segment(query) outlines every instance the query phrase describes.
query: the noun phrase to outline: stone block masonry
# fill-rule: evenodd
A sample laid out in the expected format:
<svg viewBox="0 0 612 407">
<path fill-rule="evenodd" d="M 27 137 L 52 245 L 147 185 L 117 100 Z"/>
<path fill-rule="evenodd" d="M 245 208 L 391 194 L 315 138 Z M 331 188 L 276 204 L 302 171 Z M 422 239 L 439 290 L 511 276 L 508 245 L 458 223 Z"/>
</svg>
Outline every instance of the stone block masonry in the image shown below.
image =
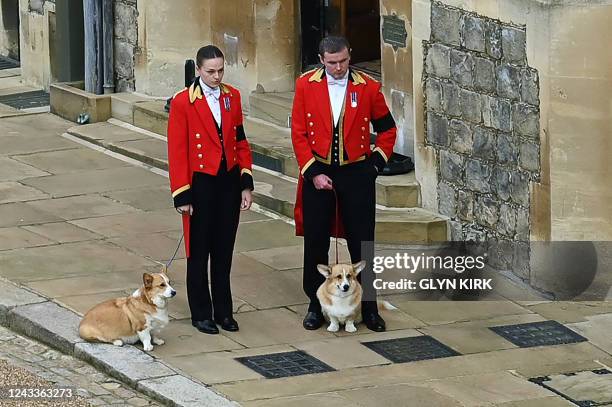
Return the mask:
<svg viewBox="0 0 612 407">
<path fill-rule="evenodd" d="M 116 92 L 135 91 L 135 56 L 137 52 L 138 24 L 137 18 L 138 14 L 136 0 L 115 0 L 114 5 L 114 54 L 115 76 L 115 86 Z"/>
<path fill-rule="evenodd" d="M 526 28 L 476 14 L 438 2 L 433 2 L 431 12 L 431 36 L 429 41 L 425 41 L 423 85 L 425 92 L 426 144 L 435 149 L 438 178 L 438 211 L 450 218 L 452 240 L 470 240 L 487 241 L 490 265 L 500 269 L 513 269 L 521 278 L 528 279 L 530 274 L 524 269 L 529 237 L 530 182 L 538 182 L 540 178 L 539 80 L 537 71 L 527 65 L 526 46 Z M 521 250 L 515 249 L 520 244 Z"/>
</svg>

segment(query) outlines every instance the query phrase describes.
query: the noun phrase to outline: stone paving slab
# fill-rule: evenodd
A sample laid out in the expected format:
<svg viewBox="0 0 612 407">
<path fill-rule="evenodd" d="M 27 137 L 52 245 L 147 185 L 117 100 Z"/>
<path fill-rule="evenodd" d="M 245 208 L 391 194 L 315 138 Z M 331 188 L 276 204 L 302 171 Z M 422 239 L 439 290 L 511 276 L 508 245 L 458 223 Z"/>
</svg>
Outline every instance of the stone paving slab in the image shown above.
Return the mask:
<svg viewBox="0 0 612 407">
<path fill-rule="evenodd" d="M 37 304 L 25 305 L 14 308 L 8 313 L 8 321 L 11 328 L 28 336 L 50 345 L 60 350 L 65 353 L 72 354 L 75 344 L 83 341 L 78 335 L 78 326 L 81 318 L 76 314 L 52 302 L 43 302 Z"/>
<path fill-rule="evenodd" d="M 170 259 L 179 243 L 177 239 L 172 239 L 161 233 L 146 233 L 135 235 L 124 236 L 108 239 L 112 243 L 125 248 L 137 254 L 150 258 L 166 261 Z M 181 243 L 176 255 L 175 259 L 180 259 L 185 258 L 184 240 Z"/>
<path fill-rule="evenodd" d="M 56 243 L 37 234 L 18 227 L 13 227 L 11 228 L 0 228 L 0 251 L 20 248 L 24 248 L 49 245 Z"/>
<path fill-rule="evenodd" d="M 47 297 L 53 298 L 73 295 L 77 293 L 81 295 L 88 294 L 94 294 L 103 292 L 125 290 L 132 292 L 143 284 L 142 279 L 142 271 L 134 270 L 126 271 L 98 273 L 82 276 L 42 280 L 29 282 L 28 287 Z"/>
<path fill-rule="evenodd" d="M 117 271 L 142 270 L 143 267 L 156 266 L 156 263 L 131 253 L 108 242 L 100 241 L 88 241 L 53 246 L 39 247 L 27 249 L 27 257 L 22 249 L 0 252 L 0 275 L 17 282 L 51 279 L 88 275 Z"/>
<path fill-rule="evenodd" d="M 58 220 L 74 220 L 86 218 L 91 218 L 129 213 L 135 213 L 139 211 L 131 206 L 116 202 L 114 200 L 95 194 L 90 195 L 83 195 L 29 202 L 28 206 L 47 212 L 56 216 Z"/>
<path fill-rule="evenodd" d="M 303 252 L 304 250 L 302 244 L 294 246 L 275 248 L 244 252 L 243 254 L 248 257 L 252 258 L 277 270 L 283 270 L 294 269 L 303 267 Z"/>
<path fill-rule="evenodd" d="M 78 227 L 69 223 L 61 222 L 54 223 L 47 223 L 38 225 L 24 226 L 23 229 L 30 231 L 58 243 L 71 243 L 89 240 L 101 239 L 102 236 Z"/>
<path fill-rule="evenodd" d="M 303 395 L 337 391 L 354 388 L 388 385 L 471 375 L 477 375 L 511 370 L 526 371 L 528 375 L 520 372 L 523 377 L 533 377 L 548 374 L 557 367 L 551 365 L 551 361 L 562 360 L 569 364 L 605 359 L 607 354 L 587 343 L 560 346 L 523 349 L 513 349 L 477 354 L 464 355 L 455 357 L 420 361 L 408 363 L 345 369 L 338 371 L 318 374 L 315 381 L 312 376 L 306 376 L 265 380 L 253 380 L 215 385 L 217 389 L 234 400 L 244 401 Z"/>
<path fill-rule="evenodd" d="M 270 220 L 263 223 L 244 223 L 239 225 L 239 229 L 235 245 L 235 251 L 240 252 L 258 250 L 268 248 L 292 246 L 302 244 L 303 238 L 295 236 L 295 227 L 280 220 Z"/>
<path fill-rule="evenodd" d="M 227 407 L 238 407 L 239 405 L 216 393 L 202 385 L 180 375 L 172 376 L 154 379 L 143 380 L 138 383 L 137 389 L 148 395 L 173 406 L 197 407 L 204 406 Z"/>
<path fill-rule="evenodd" d="M 207 384 L 214 384 L 221 383 L 263 379 L 263 376 L 234 359 L 239 357 L 250 356 L 255 356 L 265 354 L 278 353 L 294 351 L 295 349 L 288 345 L 275 345 L 270 346 L 251 348 L 221 352 L 211 352 L 171 357 L 166 359 L 171 365 L 176 367 L 182 371 Z M 215 369 L 205 368 L 201 367 L 215 366 Z"/>
<path fill-rule="evenodd" d="M 258 309 L 264 309 L 275 308 L 292 305 L 307 303 L 308 299 L 304 294 L 302 288 L 302 269 L 290 271 L 261 273 L 254 272 L 249 275 L 244 275 L 239 278 L 232 279 L 232 293 Z"/>
<path fill-rule="evenodd" d="M 93 218 L 72 221 L 71 223 L 82 228 L 86 229 L 106 237 L 119 237 L 129 235 L 133 235 L 148 234 L 173 230 L 177 230 L 181 228 L 179 216 L 174 209 L 166 209 L 168 210 L 122 214 Z M 174 251 L 173 244 L 168 247 Z"/>
<path fill-rule="evenodd" d="M 168 182 L 168 184 L 159 186 L 134 189 L 122 191 L 111 191 L 102 193 L 102 195 L 129 206 L 145 211 L 152 211 L 162 209 L 174 208 L 173 203 Z"/>
<path fill-rule="evenodd" d="M 596 315 L 587 317 L 587 321 L 569 324 L 567 326 L 581 335 L 587 338 L 594 345 L 612 355 L 612 335 L 610 335 L 612 327 L 612 314 L 603 314 L 601 315 Z"/>
<path fill-rule="evenodd" d="M 165 179 L 144 169 L 132 167 L 120 167 L 111 169 L 99 170 L 83 171 L 76 173 L 68 173 L 28 179 L 21 181 L 26 185 L 34 187 L 55 197 L 62 197 L 71 195 L 95 193 L 146 186 L 154 186 L 168 183 Z"/>
<path fill-rule="evenodd" d="M 85 171 L 114 168 L 127 166 L 128 164 L 122 161 L 89 149 L 83 149 L 78 151 L 78 159 L 75 159 L 75 151 L 69 150 L 53 151 L 17 156 L 16 159 L 31 166 L 52 174 L 59 174 L 79 171 Z"/>
<path fill-rule="evenodd" d="M 18 286 L 4 279 L 0 278 L 0 291 L 2 294 L 0 297 L 0 325 L 6 325 L 8 321 L 7 317 L 10 310 L 15 307 L 31 304 L 39 303 L 47 301 L 47 299 Z"/>
<path fill-rule="evenodd" d="M 33 166 L 24 163 L 15 158 L 7 157 L 0 157 L 0 182 L 7 181 L 18 181 L 27 178 L 49 175 L 49 173 L 41 170 Z"/>
<path fill-rule="evenodd" d="M 71 310 L 80 315 L 83 315 L 94 306 L 112 298 L 125 297 L 132 294 L 134 290 L 127 289 L 122 290 L 110 291 L 103 291 L 96 293 L 80 294 L 56 297 L 54 300 L 63 306 Z M 80 290 L 76 291 L 80 293 Z"/>
<path fill-rule="evenodd" d="M 49 197 L 49 195 L 37 189 L 18 182 L 0 182 L 0 204 L 26 201 L 47 198 Z"/>
<path fill-rule="evenodd" d="M 75 345 L 74 350 L 74 356 L 90 363 L 101 370 L 133 387 L 141 380 L 149 379 L 174 375 L 175 372 L 146 353 L 133 346 L 125 345 L 121 347 L 110 344 L 105 344 L 81 342 Z"/>
<path fill-rule="evenodd" d="M 456 400 L 450 396 L 433 389 L 417 385 L 411 383 L 409 384 L 398 384 L 387 386 L 381 386 L 374 388 L 357 389 L 337 392 L 337 394 L 355 405 L 405 406 L 408 400 L 410 407 L 456 407 L 475 406 L 475 404 L 465 404 Z M 493 407 L 492 403 L 482 403 L 477 406 L 484 407 Z"/>
<path fill-rule="evenodd" d="M 52 222 L 62 221 L 63 219 L 43 209 L 36 208 L 37 204 L 36 202 L 29 202 L 25 203 L 16 203 L 0 204 L 0 227 L 5 227 L 20 226 Z"/>
<path fill-rule="evenodd" d="M 191 324 L 191 319 L 174 320 L 163 330 L 161 337 L 165 340 L 165 344 L 161 346 L 155 346 L 152 355 L 165 360 L 167 357 L 171 357 L 203 353 L 244 349 L 244 347 L 223 334 L 225 331 L 218 335 L 208 335 L 198 332 Z M 174 304 L 171 301 L 170 306 Z"/>
</svg>

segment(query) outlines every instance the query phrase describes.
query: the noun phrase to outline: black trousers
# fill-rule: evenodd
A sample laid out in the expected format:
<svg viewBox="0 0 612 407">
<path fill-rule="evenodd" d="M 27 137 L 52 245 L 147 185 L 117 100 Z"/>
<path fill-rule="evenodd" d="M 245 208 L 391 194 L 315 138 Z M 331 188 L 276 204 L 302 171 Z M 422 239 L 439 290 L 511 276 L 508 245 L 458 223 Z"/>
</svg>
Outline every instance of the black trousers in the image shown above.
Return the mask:
<svg viewBox="0 0 612 407">
<path fill-rule="evenodd" d="M 352 263 L 365 259 L 369 263 L 359 276 L 364 290 L 364 298 L 371 300 L 362 302 L 362 314 L 378 313 L 373 286 L 374 275 L 372 269 L 373 245 L 370 245 L 371 253 L 362 253 L 362 242 L 366 241 L 373 242 L 375 235 L 375 181 L 377 173 L 373 165 L 368 160 L 342 166 L 328 166 L 325 174 L 331 178 L 338 198 L 342 222 Z M 330 190 L 317 190 L 311 180 L 304 180 L 302 192 L 304 236 L 304 255 L 303 288 L 310 301 L 309 311 L 319 312 L 321 308 L 315 292 L 326 279 L 317 271 L 317 264 L 329 264 L 330 233 L 336 208 L 335 193 Z"/>
<path fill-rule="evenodd" d="M 240 176 L 237 166 L 228 172 L 223 164 L 216 176 L 195 172 L 192 181 L 194 211 L 190 221 L 190 256 L 187 261 L 187 291 L 192 320 L 221 319 L 232 315 L 232 300 L 230 282 L 230 274 L 234 245 L 239 221 L 241 197 Z M 210 293 L 208 282 L 208 267 L 210 259 Z"/>
</svg>

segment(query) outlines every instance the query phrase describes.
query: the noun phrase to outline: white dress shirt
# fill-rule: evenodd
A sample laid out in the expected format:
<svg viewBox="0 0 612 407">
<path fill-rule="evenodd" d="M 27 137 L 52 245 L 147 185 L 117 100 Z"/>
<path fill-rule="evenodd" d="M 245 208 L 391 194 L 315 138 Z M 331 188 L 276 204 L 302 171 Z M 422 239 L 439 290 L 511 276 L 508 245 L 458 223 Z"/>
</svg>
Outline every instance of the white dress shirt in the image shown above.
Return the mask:
<svg viewBox="0 0 612 407">
<path fill-rule="evenodd" d="M 212 88 L 205 84 L 203 80 L 200 77 L 200 84 L 205 97 L 209 107 L 218 126 L 221 127 L 221 111 L 219 99 L 220 95 L 220 87 Z"/>
<path fill-rule="evenodd" d="M 327 81 L 328 89 L 333 116 L 334 125 L 337 125 L 342 109 L 345 99 L 346 92 L 348 81 L 348 75 L 349 73 L 348 70 L 344 77 L 340 79 L 336 79 L 334 78 L 326 72 Z"/>
</svg>

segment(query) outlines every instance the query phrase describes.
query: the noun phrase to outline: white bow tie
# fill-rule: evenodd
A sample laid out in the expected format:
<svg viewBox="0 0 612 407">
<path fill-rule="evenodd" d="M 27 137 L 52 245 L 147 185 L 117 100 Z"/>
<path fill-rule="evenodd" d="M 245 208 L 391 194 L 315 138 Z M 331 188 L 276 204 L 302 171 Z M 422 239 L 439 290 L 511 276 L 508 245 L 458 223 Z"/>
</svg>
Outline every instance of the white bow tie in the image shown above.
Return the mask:
<svg viewBox="0 0 612 407">
<path fill-rule="evenodd" d="M 334 79 L 328 80 L 328 85 L 333 86 L 345 86 L 347 83 L 347 78 L 342 78 L 344 79 Z"/>
<path fill-rule="evenodd" d="M 204 92 L 207 98 L 210 97 L 214 97 L 215 99 L 219 99 L 220 95 L 220 89 L 218 88 L 216 88 L 212 90 L 207 89 L 206 88 Z"/>
</svg>

